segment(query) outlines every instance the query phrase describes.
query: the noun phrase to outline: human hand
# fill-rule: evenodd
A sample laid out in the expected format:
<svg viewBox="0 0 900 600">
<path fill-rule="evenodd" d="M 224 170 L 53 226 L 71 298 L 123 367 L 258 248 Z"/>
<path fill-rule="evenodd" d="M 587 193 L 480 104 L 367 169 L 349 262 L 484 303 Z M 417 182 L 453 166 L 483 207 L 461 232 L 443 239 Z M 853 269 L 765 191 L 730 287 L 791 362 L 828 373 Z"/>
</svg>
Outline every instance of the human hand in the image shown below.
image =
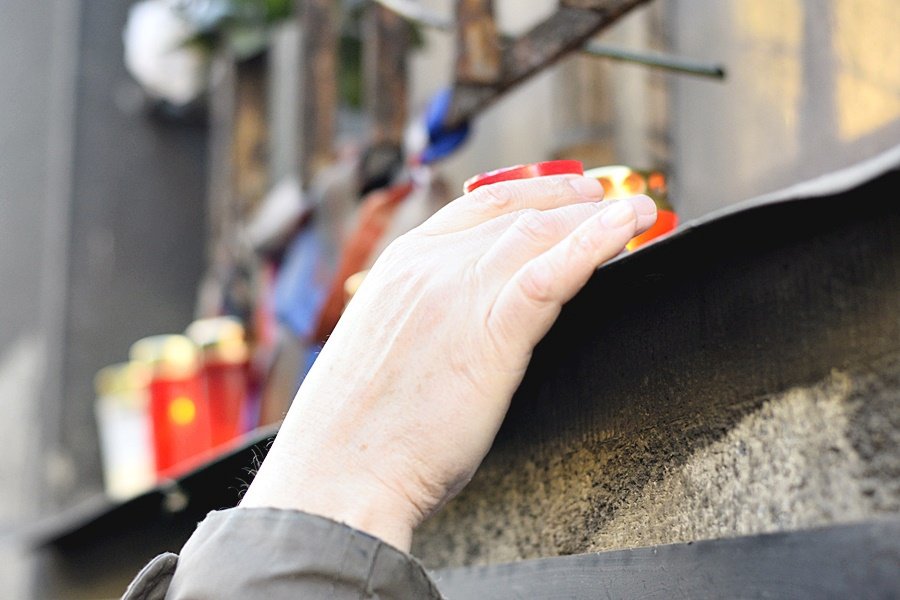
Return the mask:
<svg viewBox="0 0 900 600">
<path fill-rule="evenodd" d="M 403 550 L 409 549 L 413 529 L 467 484 L 489 449 L 528 364 L 533 348 L 553 324 L 563 305 L 583 286 L 596 267 L 619 254 L 631 238 L 648 228 L 656 219 L 655 203 L 645 196 L 600 203 L 602 188 L 597 180 L 578 176 L 555 176 L 504 182 L 481 187 L 447 205 L 417 229 L 399 238 L 382 254 L 359 289 L 298 392 L 274 444 L 241 505 L 292 508 L 332 518 L 377 536 Z"/>
</svg>

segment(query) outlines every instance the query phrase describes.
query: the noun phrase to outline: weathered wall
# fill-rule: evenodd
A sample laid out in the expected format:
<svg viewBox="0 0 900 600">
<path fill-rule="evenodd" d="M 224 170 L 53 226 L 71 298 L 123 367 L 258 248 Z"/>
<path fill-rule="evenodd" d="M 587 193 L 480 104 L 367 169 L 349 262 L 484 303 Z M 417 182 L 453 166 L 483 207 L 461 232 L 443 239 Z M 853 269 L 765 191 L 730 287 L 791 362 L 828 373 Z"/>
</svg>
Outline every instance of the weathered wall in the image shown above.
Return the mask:
<svg viewBox="0 0 900 600">
<path fill-rule="evenodd" d="M 844 522 L 900 512 L 900 355 L 893 355 L 863 370 L 837 371 L 817 384 L 732 404 L 696 405 L 690 419 L 649 419 L 645 427 L 620 432 L 616 438 L 572 440 L 506 461 L 487 463 L 468 489 L 420 532 L 413 552 L 433 567 L 509 562 L 524 559 L 787 530 Z"/>
</svg>

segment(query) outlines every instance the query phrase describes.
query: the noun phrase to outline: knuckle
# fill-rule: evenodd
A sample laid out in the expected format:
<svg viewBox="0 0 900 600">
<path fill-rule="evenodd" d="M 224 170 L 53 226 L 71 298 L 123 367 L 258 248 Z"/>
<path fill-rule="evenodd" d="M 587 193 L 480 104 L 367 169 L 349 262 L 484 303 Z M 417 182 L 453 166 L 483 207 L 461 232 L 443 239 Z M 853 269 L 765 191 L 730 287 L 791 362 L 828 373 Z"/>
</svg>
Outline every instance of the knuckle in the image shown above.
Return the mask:
<svg viewBox="0 0 900 600">
<path fill-rule="evenodd" d="M 482 207 L 494 210 L 507 210 L 514 204 L 514 195 L 509 186 L 501 184 L 486 185 L 479 188 L 472 193 L 472 199 L 476 205 Z"/>
<path fill-rule="evenodd" d="M 516 229 L 528 237 L 536 241 L 542 241 L 551 236 L 553 227 L 552 224 L 542 211 L 532 208 L 528 208 L 519 212 L 515 222 Z"/>
<path fill-rule="evenodd" d="M 522 294 L 530 303 L 537 305 L 543 305 L 549 302 L 552 298 L 552 283 L 553 277 L 551 272 L 546 268 L 541 267 L 539 268 L 528 268 L 522 275 L 519 284 Z"/>
<path fill-rule="evenodd" d="M 552 176 L 548 177 L 543 177 L 530 180 L 535 187 L 535 193 L 539 193 L 543 195 L 551 195 L 559 197 L 577 197 L 577 193 L 570 184 L 571 177 L 565 176 Z"/>
<path fill-rule="evenodd" d="M 568 196 L 577 195 L 577 191 L 572 187 L 572 179 L 577 179 L 579 178 L 568 175 L 563 175 L 561 176 L 556 176 L 548 178 L 554 190 L 555 191 L 560 194 L 564 194 Z"/>
<path fill-rule="evenodd" d="M 567 260 L 575 259 L 585 254 L 590 254 L 598 244 L 598 238 L 602 232 L 595 230 L 581 230 L 574 233 L 570 238 L 564 248 Z"/>
</svg>

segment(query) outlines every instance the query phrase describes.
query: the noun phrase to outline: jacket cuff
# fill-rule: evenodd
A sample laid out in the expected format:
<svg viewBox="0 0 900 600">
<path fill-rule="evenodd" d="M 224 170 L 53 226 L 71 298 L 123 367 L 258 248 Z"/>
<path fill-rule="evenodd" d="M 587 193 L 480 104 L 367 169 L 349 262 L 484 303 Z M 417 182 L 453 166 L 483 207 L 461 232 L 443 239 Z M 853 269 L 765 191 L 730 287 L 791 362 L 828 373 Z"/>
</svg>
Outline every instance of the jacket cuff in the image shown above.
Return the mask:
<svg viewBox="0 0 900 600">
<path fill-rule="evenodd" d="M 172 553 L 165 553 L 156 557 L 141 570 L 123 595 L 122 600 L 164 600 L 172 579 L 178 560 L 178 556 Z"/>
<path fill-rule="evenodd" d="M 236 508 L 209 513 L 183 548 L 166 598 L 262 598 L 269 600 L 284 598 L 356 598 L 377 597 L 385 600 L 414 598 L 437 599 L 441 596 L 421 565 L 411 556 L 370 535 L 326 518 L 298 511 L 269 508 Z"/>
</svg>

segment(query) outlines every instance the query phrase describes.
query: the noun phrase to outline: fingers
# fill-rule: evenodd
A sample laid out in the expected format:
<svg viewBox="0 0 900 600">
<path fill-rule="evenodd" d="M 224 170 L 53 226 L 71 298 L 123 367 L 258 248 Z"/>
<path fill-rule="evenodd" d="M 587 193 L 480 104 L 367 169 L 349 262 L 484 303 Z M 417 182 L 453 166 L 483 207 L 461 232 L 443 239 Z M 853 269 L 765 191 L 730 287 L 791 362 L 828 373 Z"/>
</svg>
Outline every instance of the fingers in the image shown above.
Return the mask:
<svg viewBox="0 0 900 600">
<path fill-rule="evenodd" d="M 420 231 L 427 234 L 437 234 L 450 233 L 473 227 L 502 215 L 526 209 L 546 210 L 579 203 L 600 201 L 603 194 L 602 185 L 594 178 L 566 175 L 515 180 L 483 186 L 453 201 L 439 211 L 420 227 Z"/>
<path fill-rule="evenodd" d="M 528 353 L 544 335 L 557 317 L 561 308 L 585 283 L 598 266 L 618 255 L 638 230 L 639 217 L 633 202 L 617 202 L 586 220 L 556 245 L 525 263 L 504 286 L 488 315 L 486 325 L 492 338 L 498 346 L 513 352 Z"/>
<path fill-rule="evenodd" d="M 609 210 L 618 202 L 628 202 L 633 206 L 636 217 L 636 234 L 645 231 L 656 221 L 656 207 L 654 202 L 645 195 L 614 201 L 581 203 L 543 211 L 529 209 L 508 215 L 513 221 L 507 224 L 497 240 L 479 260 L 476 266 L 476 272 L 485 278 L 506 281 L 526 263 L 556 245 L 583 223 L 601 212 Z"/>
</svg>

